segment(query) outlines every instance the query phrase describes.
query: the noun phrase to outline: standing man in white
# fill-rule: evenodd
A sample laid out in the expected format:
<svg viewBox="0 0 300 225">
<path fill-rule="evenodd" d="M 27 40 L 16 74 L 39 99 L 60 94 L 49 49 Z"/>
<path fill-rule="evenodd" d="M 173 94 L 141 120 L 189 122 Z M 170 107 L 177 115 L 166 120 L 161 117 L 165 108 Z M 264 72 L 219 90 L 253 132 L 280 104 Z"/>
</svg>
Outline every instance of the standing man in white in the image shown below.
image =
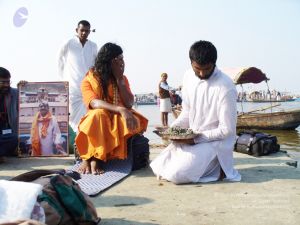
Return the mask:
<svg viewBox="0 0 300 225">
<path fill-rule="evenodd" d="M 178 126 L 184 128 L 190 128 L 196 133 L 201 134 L 193 139 L 179 140 L 175 140 L 155 159 L 154 159 L 150 165 L 154 173 L 158 177 L 172 182 L 177 184 L 186 183 L 208 182 L 225 179 L 231 181 L 240 181 L 241 177 L 237 170 L 233 168 L 233 150 L 235 142 L 236 134 L 237 111 L 236 106 L 237 92 L 235 86 L 230 78 L 218 69 L 216 65 L 217 55 L 217 51 L 214 45 L 207 41 L 198 41 L 191 46 L 189 53 L 192 68 L 186 72 L 183 79 L 182 102 L 182 111 L 178 118 L 172 123 L 171 127 Z"/>
<path fill-rule="evenodd" d="M 90 33 L 90 23 L 85 20 L 81 20 L 78 24 L 76 31 L 77 35 L 75 36 L 64 44 L 59 53 L 58 65 L 60 77 L 64 80 L 69 81 L 69 106 L 70 116 L 69 123 L 73 130 L 77 132 L 79 122 L 82 116 L 84 116 L 86 112 L 86 108 L 82 100 L 82 95 L 80 90 L 80 86 L 83 79 L 90 68 L 94 65 L 97 54 L 97 44 L 87 39 Z"/>
</svg>

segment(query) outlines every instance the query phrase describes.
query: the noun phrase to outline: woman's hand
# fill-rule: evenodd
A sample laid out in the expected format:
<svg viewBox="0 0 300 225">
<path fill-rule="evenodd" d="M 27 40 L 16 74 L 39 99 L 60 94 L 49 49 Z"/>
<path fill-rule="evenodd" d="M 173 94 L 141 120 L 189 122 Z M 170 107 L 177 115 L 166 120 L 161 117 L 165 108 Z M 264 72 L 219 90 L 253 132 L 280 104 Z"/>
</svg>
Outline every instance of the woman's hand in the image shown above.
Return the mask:
<svg viewBox="0 0 300 225">
<path fill-rule="evenodd" d="M 131 111 L 124 107 L 120 107 L 120 108 L 119 112 L 124 119 L 125 119 L 127 127 L 128 127 L 128 129 L 132 131 L 138 128 L 138 122 L 136 118 Z"/>
<path fill-rule="evenodd" d="M 124 72 L 125 63 L 124 62 L 123 56 L 122 54 L 112 59 L 111 64 L 112 71 L 114 78 L 115 76 L 117 86 L 119 91 L 119 95 L 123 104 L 126 108 L 131 109 L 133 105 L 134 98 L 132 94 L 128 88 L 127 89 L 125 79 L 123 74 Z"/>
</svg>

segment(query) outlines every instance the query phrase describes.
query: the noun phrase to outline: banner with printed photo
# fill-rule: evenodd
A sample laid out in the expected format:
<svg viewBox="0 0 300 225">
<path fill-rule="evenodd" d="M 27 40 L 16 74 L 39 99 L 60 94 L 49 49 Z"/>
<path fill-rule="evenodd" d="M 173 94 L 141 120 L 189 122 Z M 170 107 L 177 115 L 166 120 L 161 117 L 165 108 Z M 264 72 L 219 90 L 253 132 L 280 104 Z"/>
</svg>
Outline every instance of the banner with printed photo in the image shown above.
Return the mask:
<svg viewBox="0 0 300 225">
<path fill-rule="evenodd" d="M 68 87 L 68 82 L 29 82 L 19 87 L 19 156 L 65 156 L 69 154 L 68 149 L 68 117 L 69 113 L 68 104 L 69 94 Z"/>
</svg>

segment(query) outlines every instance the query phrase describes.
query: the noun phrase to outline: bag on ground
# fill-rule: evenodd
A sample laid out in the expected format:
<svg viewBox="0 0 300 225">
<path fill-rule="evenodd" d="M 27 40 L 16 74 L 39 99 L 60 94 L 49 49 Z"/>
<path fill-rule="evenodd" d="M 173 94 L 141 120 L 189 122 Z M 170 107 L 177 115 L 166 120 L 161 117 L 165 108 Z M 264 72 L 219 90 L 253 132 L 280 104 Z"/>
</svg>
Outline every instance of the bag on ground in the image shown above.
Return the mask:
<svg viewBox="0 0 300 225">
<path fill-rule="evenodd" d="M 149 139 L 140 134 L 136 134 L 128 140 L 128 151 L 131 151 L 132 156 L 133 160 L 132 170 L 136 170 L 147 167 L 149 164 L 149 157 L 150 153 L 149 148 Z"/>
<path fill-rule="evenodd" d="M 246 130 L 239 133 L 235 144 L 234 151 L 255 156 L 259 156 L 268 155 L 268 154 L 278 152 L 280 148 L 280 146 L 277 142 L 277 137 L 269 134 L 260 132 Z"/>
</svg>

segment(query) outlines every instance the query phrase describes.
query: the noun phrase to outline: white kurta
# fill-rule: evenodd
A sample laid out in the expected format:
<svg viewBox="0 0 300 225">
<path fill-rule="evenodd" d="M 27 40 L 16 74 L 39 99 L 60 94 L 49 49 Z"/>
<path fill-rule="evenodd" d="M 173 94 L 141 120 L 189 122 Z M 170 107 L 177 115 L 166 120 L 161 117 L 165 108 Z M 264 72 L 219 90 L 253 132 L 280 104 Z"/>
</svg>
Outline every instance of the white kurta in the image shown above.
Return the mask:
<svg viewBox="0 0 300 225">
<path fill-rule="evenodd" d="M 97 54 L 97 46 L 93 41 L 88 40 L 83 47 L 78 37 L 76 36 L 65 44 L 64 44 L 59 53 L 59 73 L 62 79 L 69 82 L 69 107 L 70 117 L 69 121 L 70 125 L 76 133 L 79 122 L 82 116 L 84 116 L 86 112 L 86 108 L 84 104 L 83 105 L 82 95 L 80 90 L 80 86 L 83 79 L 88 70 L 94 65 Z"/>
<path fill-rule="evenodd" d="M 211 77 L 207 80 L 201 80 L 197 77 L 192 69 L 186 72 L 184 76 L 182 94 L 183 100 L 182 105 L 183 109 L 179 117 L 175 120 L 171 126 L 179 126 L 185 128 L 191 128 L 195 131 L 202 134 L 193 141 L 198 144 L 193 145 L 172 143 L 156 158 L 152 161 L 150 165 L 154 173 L 158 176 L 175 183 L 208 182 L 218 180 L 221 167 L 229 181 L 241 181 L 241 176 L 233 167 L 233 151 L 236 134 L 237 111 L 236 106 L 237 92 L 232 80 L 224 74 L 216 67 Z"/>
</svg>

